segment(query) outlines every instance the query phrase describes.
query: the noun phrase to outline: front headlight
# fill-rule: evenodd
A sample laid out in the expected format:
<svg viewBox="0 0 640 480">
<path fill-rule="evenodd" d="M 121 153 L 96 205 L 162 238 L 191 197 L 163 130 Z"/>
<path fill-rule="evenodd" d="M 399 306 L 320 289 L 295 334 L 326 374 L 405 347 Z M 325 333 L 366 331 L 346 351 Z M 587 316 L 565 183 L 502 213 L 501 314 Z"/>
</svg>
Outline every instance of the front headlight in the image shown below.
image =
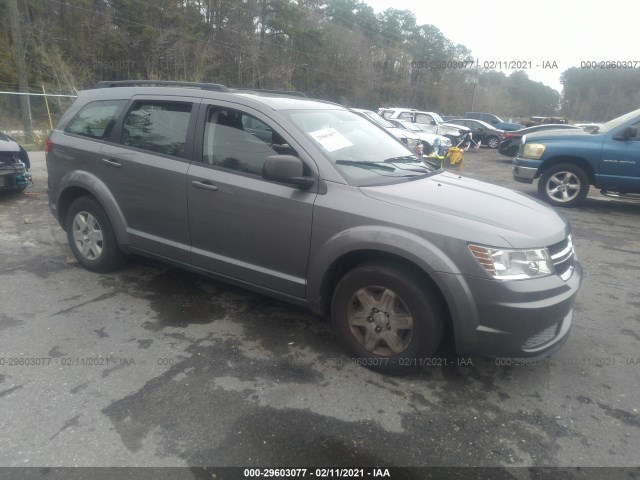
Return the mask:
<svg viewBox="0 0 640 480">
<path fill-rule="evenodd" d="M 492 278 L 500 280 L 513 280 L 534 278 L 547 276 L 552 274 L 552 265 L 547 248 L 538 249 L 514 250 L 506 249 L 492 248 L 475 245 L 468 245 L 469 250 L 474 257 Z"/>
<path fill-rule="evenodd" d="M 540 159 L 544 152 L 546 148 L 546 146 L 542 144 L 535 144 L 537 143 L 526 144 L 525 142 L 522 154 L 523 157 L 536 160 Z"/>
</svg>

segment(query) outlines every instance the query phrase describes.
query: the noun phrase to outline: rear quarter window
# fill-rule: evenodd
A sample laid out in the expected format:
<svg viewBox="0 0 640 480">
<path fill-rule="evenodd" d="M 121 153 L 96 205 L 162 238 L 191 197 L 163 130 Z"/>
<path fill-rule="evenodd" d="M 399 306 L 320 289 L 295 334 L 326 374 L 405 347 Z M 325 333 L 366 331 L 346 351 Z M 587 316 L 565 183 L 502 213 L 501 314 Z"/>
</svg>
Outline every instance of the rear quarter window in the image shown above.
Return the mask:
<svg viewBox="0 0 640 480">
<path fill-rule="evenodd" d="M 65 133 L 72 134 L 97 139 L 104 139 L 108 137 L 126 102 L 125 100 L 111 100 L 109 101 L 98 101 L 89 103 L 83 107 L 71 120 L 65 129 Z"/>
</svg>

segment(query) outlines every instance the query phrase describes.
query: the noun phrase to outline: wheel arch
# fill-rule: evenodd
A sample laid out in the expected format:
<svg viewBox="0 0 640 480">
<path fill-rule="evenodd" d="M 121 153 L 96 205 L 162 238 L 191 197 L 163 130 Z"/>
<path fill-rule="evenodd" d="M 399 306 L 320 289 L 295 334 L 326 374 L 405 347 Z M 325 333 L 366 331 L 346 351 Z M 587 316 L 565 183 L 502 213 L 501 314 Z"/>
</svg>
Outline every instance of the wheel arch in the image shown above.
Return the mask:
<svg viewBox="0 0 640 480">
<path fill-rule="evenodd" d="M 411 255 L 404 255 L 398 252 L 374 248 L 359 248 L 343 252 L 323 265 L 328 265 L 317 283 L 312 282 L 308 284 L 310 304 L 315 313 L 325 316 L 331 311 L 331 301 L 338 282 L 346 273 L 359 265 L 377 261 L 400 265 L 412 271 L 422 279 L 425 288 L 429 289 L 434 295 L 443 314 L 444 334 L 445 341 L 454 341 L 454 323 L 447 299 L 442 287 L 437 280 L 437 276 L 416 261 Z"/>
<path fill-rule="evenodd" d="M 103 207 L 108 216 L 113 228 L 118 244 L 121 246 L 128 244 L 127 239 L 127 226 L 123 215 L 115 199 L 105 184 L 96 177 L 87 172 L 79 171 L 71 171 L 63 178 L 61 183 L 63 186 L 60 190 L 57 202 L 57 214 L 60 225 L 66 232 L 66 220 L 69 209 L 72 203 L 78 198 L 85 196 L 91 196 Z"/>
<path fill-rule="evenodd" d="M 588 161 L 581 157 L 568 155 L 562 155 L 550 158 L 544 161 L 540 167 L 539 167 L 535 178 L 539 179 L 546 170 L 562 163 L 572 164 L 581 168 L 586 174 L 591 185 L 593 185 L 595 180 L 595 173 L 592 165 Z"/>
</svg>

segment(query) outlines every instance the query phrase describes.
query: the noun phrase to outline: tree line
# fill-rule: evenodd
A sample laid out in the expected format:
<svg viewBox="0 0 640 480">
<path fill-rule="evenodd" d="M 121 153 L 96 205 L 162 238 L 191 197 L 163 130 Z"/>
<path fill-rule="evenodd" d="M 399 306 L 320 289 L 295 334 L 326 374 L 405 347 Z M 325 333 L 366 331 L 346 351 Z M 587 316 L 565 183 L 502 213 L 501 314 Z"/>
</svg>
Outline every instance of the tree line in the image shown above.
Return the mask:
<svg viewBox="0 0 640 480">
<path fill-rule="evenodd" d="M 469 110 L 486 111 L 512 118 L 563 113 L 586 121 L 595 115 L 616 111 L 630 102 L 613 100 L 618 93 L 627 95 L 627 85 L 617 90 L 604 78 L 592 87 L 587 75 L 594 72 L 564 72 L 565 97 L 539 82 L 532 81 L 522 70 L 508 75 L 476 66 L 468 48 L 451 42 L 435 25 L 419 24 L 411 11 L 390 8 L 378 14 L 368 5 L 358 0 L 5 0 L 0 6 L 3 27 L 0 33 L 0 84 L 5 89 L 23 89 L 30 85 L 45 85 L 49 91 L 70 92 L 87 87 L 100 80 L 145 79 L 162 79 L 220 83 L 235 87 L 301 90 L 310 96 L 361 107 L 406 106 L 449 114 L 461 114 Z M 17 16 L 19 31 L 12 29 L 12 16 Z M 594 92 L 603 98 L 595 102 L 590 94 Z"/>
</svg>

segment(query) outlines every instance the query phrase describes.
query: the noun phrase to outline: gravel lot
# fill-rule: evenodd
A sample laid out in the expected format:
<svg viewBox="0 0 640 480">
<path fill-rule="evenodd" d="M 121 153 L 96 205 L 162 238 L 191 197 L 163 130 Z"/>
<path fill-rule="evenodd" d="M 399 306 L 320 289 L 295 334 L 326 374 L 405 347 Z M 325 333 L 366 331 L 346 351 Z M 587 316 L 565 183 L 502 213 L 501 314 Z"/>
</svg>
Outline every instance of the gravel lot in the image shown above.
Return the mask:
<svg viewBox="0 0 640 480">
<path fill-rule="evenodd" d="M 98 275 L 85 270 L 73 261 L 64 233 L 47 210 L 45 154 L 36 151 L 31 154 L 35 186 L 21 194 L 0 194 L 0 466 L 266 466 L 283 467 L 371 465 L 392 466 L 639 466 L 640 438 L 640 205 L 604 198 L 593 190 L 583 208 L 564 211 L 573 224 L 575 249 L 587 275 L 577 301 L 573 332 L 563 348 L 541 365 L 498 366 L 492 358 L 444 356 L 447 366 L 430 367 L 404 377 L 383 376 L 348 362 L 329 325 L 311 313 L 278 301 L 146 260 L 133 260 L 120 273 Z M 536 195 L 535 186 L 513 183 L 509 159 L 485 149 L 466 153 L 464 174 Z"/>
</svg>

